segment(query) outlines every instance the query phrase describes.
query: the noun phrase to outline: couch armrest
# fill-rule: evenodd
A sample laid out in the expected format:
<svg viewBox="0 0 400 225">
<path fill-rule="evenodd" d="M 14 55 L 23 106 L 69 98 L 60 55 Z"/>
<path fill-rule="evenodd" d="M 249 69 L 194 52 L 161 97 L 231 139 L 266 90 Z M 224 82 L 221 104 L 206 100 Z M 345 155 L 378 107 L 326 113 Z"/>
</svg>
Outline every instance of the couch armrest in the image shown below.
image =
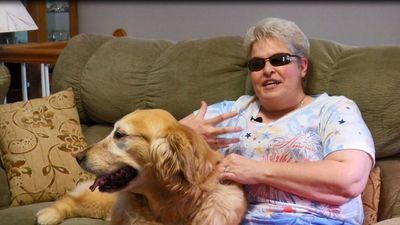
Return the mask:
<svg viewBox="0 0 400 225">
<path fill-rule="evenodd" d="M 6 95 L 8 91 L 10 83 L 10 75 L 9 71 L 6 66 L 5 66 L 2 64 L 0 64 L 0 104 L 2 104 L 4 102 L 4 98 Z"/>
<path fill-rule="evenodd" d="M 381 221 L 375 224 L 376 225 L 399 225 L 400 223 L 400 217 L 396 217 L 396 218 L 389 219 Z"/>
</svg>

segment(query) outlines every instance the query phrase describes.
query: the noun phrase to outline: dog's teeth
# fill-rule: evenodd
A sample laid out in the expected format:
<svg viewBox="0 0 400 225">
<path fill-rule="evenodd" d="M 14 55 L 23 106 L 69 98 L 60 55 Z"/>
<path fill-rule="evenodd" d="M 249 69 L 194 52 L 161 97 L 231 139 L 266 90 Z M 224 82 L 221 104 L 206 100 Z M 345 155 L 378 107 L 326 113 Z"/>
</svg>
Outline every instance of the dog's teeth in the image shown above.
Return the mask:
<svg viewBox="0 0 400 225">
<path fill-rule="evenodd" d="M 96 186 L 98 185 L 94 184 L 89 187 L 89 188 L 92 192 L 96 190 L 95 189 L 98 187 Z"/>
<path fill-rule="evenodd" d="M 100 185 L 102 181 L 102 179 L 100 178 L 96 178 L 94 182 L 89 188 L 92 192 L 96 190 L 95 189 L 99 186 L 100 186 Z"/>
</svg>

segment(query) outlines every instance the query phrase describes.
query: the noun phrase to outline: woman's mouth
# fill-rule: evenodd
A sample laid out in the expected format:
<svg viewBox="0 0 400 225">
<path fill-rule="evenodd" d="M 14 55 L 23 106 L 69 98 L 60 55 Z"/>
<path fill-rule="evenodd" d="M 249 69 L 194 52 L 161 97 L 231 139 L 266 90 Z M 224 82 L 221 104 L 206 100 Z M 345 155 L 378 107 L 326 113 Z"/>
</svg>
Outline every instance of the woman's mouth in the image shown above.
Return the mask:
<svg viewBox="0 0 400 225">
<path fill-rule="evenodd" d="M 268 81 L 264 81 L 262 84 L 262 86 L 267 88 L 271 88 L 275 87 L 281 83 L 281 81 L 275 80 L 266 80 Z"/>
</svg>

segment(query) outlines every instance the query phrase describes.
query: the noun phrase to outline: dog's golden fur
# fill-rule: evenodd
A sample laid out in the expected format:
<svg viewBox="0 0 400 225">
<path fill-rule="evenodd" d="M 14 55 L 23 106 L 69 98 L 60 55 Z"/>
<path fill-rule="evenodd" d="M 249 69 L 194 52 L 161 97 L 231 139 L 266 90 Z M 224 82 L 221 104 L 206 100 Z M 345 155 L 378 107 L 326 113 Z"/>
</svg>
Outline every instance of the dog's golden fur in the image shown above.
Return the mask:
<svg viewBox="0 0 400 225">
<path fill-rule="evenodd" d="M 104 139 L 98 143 L 88 148 L 78 156 L 81 167 L 99 176 L 113 173 L 123 167 L 130 166 L 136 170 L 138 175 L 117 193 L 90 192 L 88 183 L 83 184 L 71 193 L 56 201 L 53 205 L 38 212 L 37 219 L 39 224 L 56 224 L 67 218 L 80 216 L 102 218 L 110 217 L 109 213 L 112 206 L 111 225 L 117 225 L 133 224 L 170 225 L 235 225 L 239 224 L 246 210 L 246 202 L 243 190 L 236 184 L 221 184 L 218 179 L 218 172 L 215 168 L 222 157 L 219 153 L 209 148 L 201 136 L 191 129 L 178 123 L 168 112 L 161 110 L 139 110 L 125 116 L 115 124 L 114 130 Z"/>
</svg>

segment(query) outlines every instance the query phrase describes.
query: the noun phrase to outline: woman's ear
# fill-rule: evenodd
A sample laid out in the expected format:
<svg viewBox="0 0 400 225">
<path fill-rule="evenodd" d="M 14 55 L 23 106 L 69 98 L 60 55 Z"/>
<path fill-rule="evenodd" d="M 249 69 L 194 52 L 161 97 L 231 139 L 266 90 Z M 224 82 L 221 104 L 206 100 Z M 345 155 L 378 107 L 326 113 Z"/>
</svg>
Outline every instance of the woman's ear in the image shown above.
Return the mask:
<svg viewBox="0 0 400 225">
<path fill-rule="evenodd" d="M 307 74 L 308 66 L 309 61 L 308 60 L 306 57 L 301 57 L 300 60 L 300 65 L 301 77 L 304 78 L 305 78 L 306 74 Z"/>
</svg>

